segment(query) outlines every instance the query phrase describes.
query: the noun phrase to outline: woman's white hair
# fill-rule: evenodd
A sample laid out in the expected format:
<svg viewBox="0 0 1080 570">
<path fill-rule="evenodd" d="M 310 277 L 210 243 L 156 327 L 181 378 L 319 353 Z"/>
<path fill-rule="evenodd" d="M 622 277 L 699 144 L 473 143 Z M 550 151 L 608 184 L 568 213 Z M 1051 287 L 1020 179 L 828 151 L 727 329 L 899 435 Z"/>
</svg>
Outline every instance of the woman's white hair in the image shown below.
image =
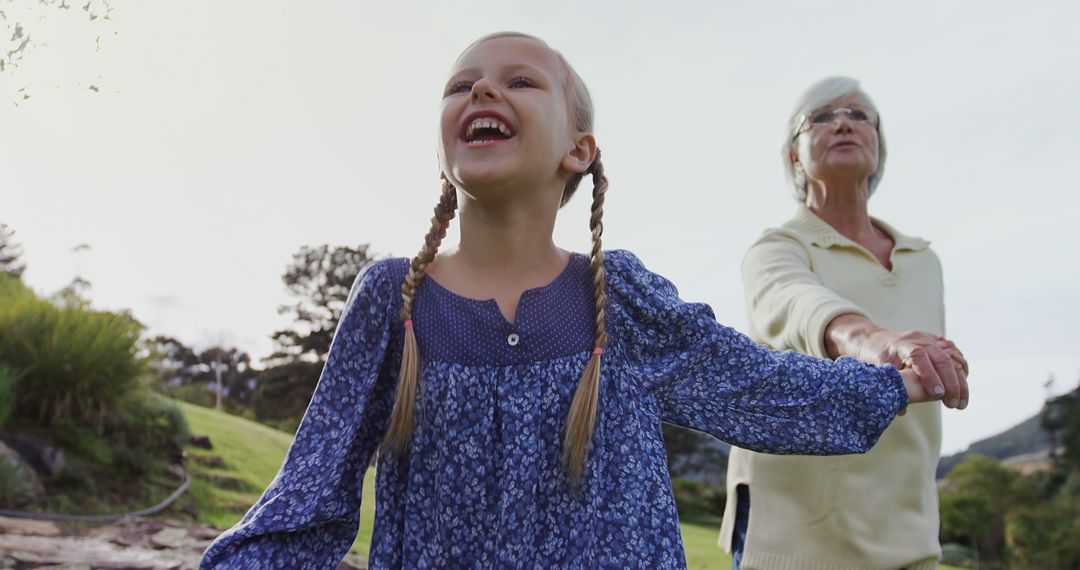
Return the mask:
<svg viewBox="0 0 1080 570">
<path fill-rule="evenodd" d="M 807 182 L 805 172 L 800 168 L 796 169 L 791 160 L 790 151 L 796 148 L 795 130 L 801 126 L 803 115 L 807 115 L 842 97 L 857 94 L 865 100 L 876 113 L 877 109 L 870 97 L 862 90 L 858 81 L 850 77 L 834 76 L 820 80 L 809 87 L 799 98 L 788 121 L 785 142 L 782 148 L 782 157 L 787 177 L 792 186 L 794 197 L 801 203 L 805 203 L 807 195 Z M 869 178 L 869 195 L 873 194 L 883 174 L 887 155 L 885 138 L 881 123 L 880 113 L 878 113 L 877 133 L 878 137 L 878 165 L 876 170 Z"/>
</svg>

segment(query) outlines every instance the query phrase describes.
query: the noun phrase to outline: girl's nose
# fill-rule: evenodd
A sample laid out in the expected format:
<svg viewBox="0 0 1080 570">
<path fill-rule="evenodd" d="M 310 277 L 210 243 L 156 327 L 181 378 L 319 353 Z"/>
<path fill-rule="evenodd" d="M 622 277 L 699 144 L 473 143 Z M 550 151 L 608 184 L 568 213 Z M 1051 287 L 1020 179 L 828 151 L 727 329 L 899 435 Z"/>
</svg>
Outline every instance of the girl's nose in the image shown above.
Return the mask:
<svg viewBox="0 0 1080 570">
<path fill-rule="evenodd" d="M 482 100 L 491 101 L 496 101 L 500 99 L 500 95 L 492 82 L 486 79 L 480 79 L 473 84 L 471 95 L 472 102 L 478 102 Z"/>
</svg>

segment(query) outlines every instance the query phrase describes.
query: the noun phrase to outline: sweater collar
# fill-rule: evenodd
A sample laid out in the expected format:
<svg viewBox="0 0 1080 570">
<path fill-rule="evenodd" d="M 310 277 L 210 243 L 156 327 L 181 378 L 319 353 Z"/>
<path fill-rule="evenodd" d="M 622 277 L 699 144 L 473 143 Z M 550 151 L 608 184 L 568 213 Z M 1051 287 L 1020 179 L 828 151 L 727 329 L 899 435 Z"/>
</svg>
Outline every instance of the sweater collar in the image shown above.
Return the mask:
<svg viewBox="0 0 1080 570">
<path fill-rule="evenodd" d="M 784 225 L 789 228 L 800 232 L 809 237 L 811 243 L 824 247 L 830 247 L 835 245 L 854 246 L 859 245 L 841 234 L 826 222 L 804 206 L 799 206 L 795 216 Z M 886 232 L 894 240 L 894 251 L 906 250 L 917 251 L 929 248 L 930 242 L 921 238 L 904 235 L 890 225 L 877 218 L 871 217 L 872 222 Z"/>
</svg>

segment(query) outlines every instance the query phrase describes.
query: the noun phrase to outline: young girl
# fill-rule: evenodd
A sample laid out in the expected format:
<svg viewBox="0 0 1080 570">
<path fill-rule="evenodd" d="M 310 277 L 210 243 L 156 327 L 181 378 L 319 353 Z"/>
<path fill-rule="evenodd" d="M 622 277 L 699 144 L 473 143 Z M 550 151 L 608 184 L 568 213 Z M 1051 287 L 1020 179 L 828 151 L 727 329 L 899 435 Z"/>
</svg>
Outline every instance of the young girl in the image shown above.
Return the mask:
<svg viewBox="0 0 1080 570">
<path fill-rule="evenodd" d="M 846 359 L 828 362 L 792 352 L 772 353 L 716 321 L 707 305 L 683 303 L 672 283 L 646 270 L 633 253 L 601 250 L 602 216 L 607 182 L 593 135 L 592 105 L 584 84 L 563 57 L 538 39 L 519 34 L 498 34 L 476 41 L 459 57 L 443 94 L 439 154 L 445 182 L 424 246 L 415 258 L 374 262 L 357 277 L 314 397 L 280 472 L 242 521 L 219 537 L 204 555 L 203 568 L 335 568 L 357 534 L 363 475 L 378 449 L 377 502 L 369 565 L 374 568 L 594 568 L 683 568 L 685 561 L 660 428 L 662 421 L 700 430 L 744 448 L 773 453 L 838 454 L 865 452 L 907 402 L 928 399 L 912 376 Z M 557 210 L 571 197 L 585 173 L 592 178 L 592 251 L 585 256 L 556 248 L 551 234 Z M 435 255 L 454 214 L 461 218 L 459 247 Z"/>
</svg>

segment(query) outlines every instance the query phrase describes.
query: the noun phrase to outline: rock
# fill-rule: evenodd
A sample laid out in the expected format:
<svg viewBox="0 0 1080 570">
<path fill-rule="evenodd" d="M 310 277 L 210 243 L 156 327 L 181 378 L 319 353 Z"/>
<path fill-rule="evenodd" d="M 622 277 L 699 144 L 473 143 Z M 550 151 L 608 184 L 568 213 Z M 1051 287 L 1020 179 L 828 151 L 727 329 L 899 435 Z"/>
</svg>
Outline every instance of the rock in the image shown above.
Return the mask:
<svg viewBox="0 0 1080 570">
<path fill-rule="evenodd" d="M 13 449 L 17 451 L 34 470 L 48 478 L 56 476 L 64 469 L 64 455 L 62 449 L 49 445 L 37 437 L 26 434 L 16 434 L 4 438 L 4 442 Z"/>
<path fill-rule="evenodd" d="M 152 546 L 157 549 L 178 549 L 193 546 L 193 541 L 185 529 L 177 527 L 166 528 L 150 536 L 149 541 Z"/>
<path fill-rule="evenodd" d="M 208 524 L 201 524 L 188 527 L 188 534 L 193 538 L 207 541 L 211 541 L 217 537 L 222 531 Z"/>
<path fill-rule="evenodd" d="M 60 536 L 60 531 L 55 523 L 48 521 L 42 521 L 4 517 L 0 517 L 0 534 L 8 534 L 38 536 Z"/>
<path fill-rule="evenodd" d="M 221 489 L 242 492 L 253 492 L 258 490 L 256 487 L 244 480 L 230 475 L 220 475 L 212 473 L 201 473 L 199 478 L 208 482 L 212 485 Z"/>
<path fill-rule="evenodd" d="M 34 470 L 15 450 L 0 442 L 0 507 L 21 508 L 29 504 L 45 498 L 45 489 Z"/>
<path fill-rule="evenodd" d="M 212 455 L 207 456 L 201 455 L 193 455 L 189 457 L 193 462 L 201 466 L 212 468 L 225 468 L 226 466 L 224 459 L 220 456 Z"/>
<path fill-rule="evenodd" d="M 368 566 L 366 561 L 361 555 L 349 552 L 344 558 L 340 564 L 338 565 L 336 570 L 366 570 Z"/>
<path fill-rule="evenodd" d="M 210 450 L 214 448 L 213 447 L 209 437 L 207 436 L 198 436 L 194 435 L 189 438 L 189 442 L 192 446 Z"/>
<path fill-rule="evenodd" d="M 172 475 L 178 479 L 182 481 L 186 479 L 187 473 L 183 465 L 179 464 L 172 464 L 168 466 L 167 471 Z"/>
</svg>

